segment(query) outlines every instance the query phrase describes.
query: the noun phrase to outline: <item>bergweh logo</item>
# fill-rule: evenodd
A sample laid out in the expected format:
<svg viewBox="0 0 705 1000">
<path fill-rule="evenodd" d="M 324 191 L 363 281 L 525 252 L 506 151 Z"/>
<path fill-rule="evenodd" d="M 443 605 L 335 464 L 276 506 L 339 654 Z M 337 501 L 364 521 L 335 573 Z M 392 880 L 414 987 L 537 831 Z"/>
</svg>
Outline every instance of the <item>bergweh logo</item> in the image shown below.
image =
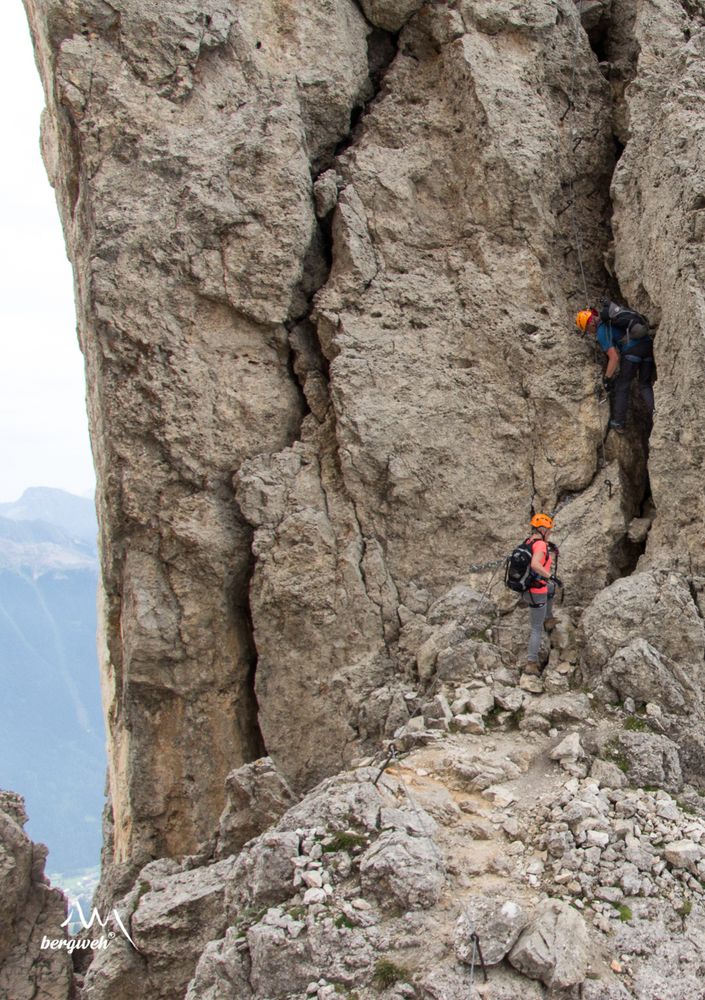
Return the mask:
<svg viewBox="0 0 705 1000">
<path fill-rule="evenodd" d="M 80 901 L 76 901 L 75 906 L 82 930 L 90 931 L 94 926 L 99 929 L 97 937 L 87 937 L 79 938 L 75 937 L 50 939 L 46 935 L 42 937 L 41 949 L 57 950 L 64 949 L 71 953 L 75 950 L 103 950 L 107 948 L 110 940 L 116 936 L 114 930 L 108 930 L 108 926 L 113 920 L 127 941 L 137 950 L 136 946 L 127 930 L 119 913 L 115 908 L 105 920 L 101 917 L 97 908 L 93 908 L 88 919 L 83 912 Z M 66 928 L 74 922 L 75 916 L 69 916 L 60 926 Z"/>
</svg>

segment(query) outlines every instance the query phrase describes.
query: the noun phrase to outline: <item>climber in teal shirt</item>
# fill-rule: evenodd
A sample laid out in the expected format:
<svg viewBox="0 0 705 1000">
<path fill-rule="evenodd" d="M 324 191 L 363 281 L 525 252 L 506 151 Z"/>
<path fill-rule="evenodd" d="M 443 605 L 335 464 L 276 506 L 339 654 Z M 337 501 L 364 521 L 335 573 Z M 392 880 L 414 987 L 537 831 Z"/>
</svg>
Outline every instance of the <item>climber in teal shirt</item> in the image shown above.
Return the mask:
<svg viewBox="0 0 705 1000">
<path fill-rule="evenodd" d="M 611 394 L 612 408 L 610 427 L 618 433 L 624 433 L 632 383 L 637 377 L 641 394 L 651 420 L 654 412 L 654 400 L 653 385 L 656 375 L 653 351 L 653 340 L 651 336 L 631 337 L 610 323 L 601 321 L 597 310 L 591 309 L 578 314 L 575 322 L 585 333 L 594 335 L 607 359 L 607 366 L 603 380 L 604 388 Z"/>
</svg>

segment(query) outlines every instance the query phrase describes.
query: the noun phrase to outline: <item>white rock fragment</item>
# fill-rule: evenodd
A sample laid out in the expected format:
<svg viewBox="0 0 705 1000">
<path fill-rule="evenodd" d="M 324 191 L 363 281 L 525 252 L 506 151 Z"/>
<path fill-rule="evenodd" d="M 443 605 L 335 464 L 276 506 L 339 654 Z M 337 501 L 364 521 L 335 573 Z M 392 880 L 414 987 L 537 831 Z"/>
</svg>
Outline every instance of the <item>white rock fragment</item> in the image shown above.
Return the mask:
<svg viewBox="0 0 705 1000">
<path fill-rule="evenodd" d="M 705 855 L 704 849 L 694 842 L 689 840 L 679 840 L 665 845 L 664 850 L 666 859 L 673 867 L 681 869 L 686 869 L 693 871 Z"/>
<path fill-rule="evenodd" d="M 464 733 L 469 733 L 475 735 L 482 735 L 485 731 L 485 725 L 481 714 L 474 713 L 472 714 L 461 714 L 454 717 L 453 722 L 458 731 Z"/>
<path fill-rule="evenodd" d="M 310 888 L 304 893 L 303 900 L 304 905 L 309 905 L 323 903 L 327 899 L 326 892 L 320 888 Z"/>
<path fill-rule="evenodd" d="M 550 751 L 549 756 L 553 761 L 576 761 L 583 755 L 579 733 L 573 732 L 564 738 L 554 749 Z"/>
</svg>

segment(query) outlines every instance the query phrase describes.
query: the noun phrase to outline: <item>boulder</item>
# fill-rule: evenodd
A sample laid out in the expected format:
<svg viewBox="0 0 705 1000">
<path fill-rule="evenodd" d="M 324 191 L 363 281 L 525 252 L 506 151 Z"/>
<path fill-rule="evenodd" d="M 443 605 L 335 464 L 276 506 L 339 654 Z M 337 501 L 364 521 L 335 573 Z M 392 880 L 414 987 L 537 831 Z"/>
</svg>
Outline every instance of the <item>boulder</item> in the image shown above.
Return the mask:
<svg viewBox="0 0 705 1000">
<path fill-rule="evenodd" d="M 227 803 L 220 819 L 217 854 L 221 858 L 237 852 L 249 840 L 258 835 L 278 820 L 281 815 L 295 802 L 293 793 L 284 779 L 278 772 L 271 758 L 265 757 L 232 771 L 226 779 Z"/>
<path fill-rule="evenodd" d="M 620 648 L 607 662 L 602 671 L 602 680 L 613 689 L 622 700 L 631 699 L 637 704 L 655 703 L 670 711 L 682 713 L 691 711 L 699 699 L 699 695 L 688 675 L 688 671 L 659 651 L 643 638 L 636 638 Z"/>
<path fill-rule="evenodd" d="M 503 960 L 513 946 L 529 919 L 528 915 L 519 903 L 511 899 L 505 899 L 477 894 L 470 897 L 467 903 L 463 914 L 456 923 L 455 938 L 455 952 L 459 961 L 468 964 L 479 961 L 473 945 L 473 934 L 479 935 L 483 959 L 487 965 L 495 965 Z"/>
<path fill-rule="evenodd" d="M 508 958 L 511 964 L 529 978 L 539 980 L 552 989 L 566 989 L 583 982 L 587 969 L 589 940 L 585 921 L 574 908 L 561 901 L 550 899 L 539 905 L 531 921 L 510 952 Z"/>
<path fill-rule="evenodd" d="M 59 1000 L 69 1000 L 73 993 L 71 960 L 65 946 L 67 941 L 66 920 L 67 900 L 59 890 L 51 888 L 43 872 L 48 849 L 40 844 L 33 844 L 22 828 L 27 819 L 22 797 L 12 792 L 0 791 L 0 996 L 20 1000 L 33 1000 L 39 996 Z M 47 947 L 46 940 L 55 943 L 53 947 Z"/>
<path fill-rule="evenodd" d="M 163 860 L 151 863 L 142 870 L 135 888 L 117 905 L 123 922 L 128 927 L 136 948 L 121 934 L 115 934 L 106 951 L 98 950 L 86 974 L 85 987 L 87 995 L 99 1000 L 145 993 L 155 1000 L 163 1000 L 184 994 L 202 953 L 209 942 L 223 935 L 227 926 L 226 909 L 226 888 L 236 868 L 236 859 L 230 858 L 211 865 L 184 871 L 173 861 Z"/>
<path fill-rule="evenodd" d="M 222 1000 L 229 996 L 235 996 L 240 1000 L 251 1000 L 253 995 L 249 977 L 250 969 L 250 961 L 244 950 L 242 934 L 238 928 L 228 927 L 223 938 L 208 943 L 203 951 L 192 979 L 189 984 L 185 1000 Z"/>
<path fill-rule="evenodd" d="M 423 6 L 424 0 L 361 0 L 361 6 L 368 20 L 377 27 L 390 32 L 398 32 L 409 19 Z"/>
<path fill-rule="evenodd" d="M 605 761 L 600 759 L 595 759 L 592 764 L 590 771 L 590 775 L 598 781 L 601 786 L 608 788 L 623 788 L 628 784 L 628 780 L 624 772 L 615 764 L 609 761 Z"/>
<path fill-rule="evenodd" d="M 440 694 L 434 697 L 431 701 L 424 703 L 421 709 L 421 713 L 428 727 L 432 729 L 442 729 L 447 730 L 453 717 L 447 700 L 444 695 Z"/>
<path fill-rule="evenodd" d="M 462 733 L 468 733 L 476 735 L 482 735 L 485 731 L 485 726 L 483 718 L 480 714 L 472 713 L 465 713 L 454 716 L 452 721 L 458 731 Z"/>
<path fill-rule="evenodd" d="M 666 736 L 649 732 L 634 732 L 626 731 L 619 734 L 611 744 L 607 759 L 611 753 L 613 762 L 617 756 L 626 768 L 625 773 L 630 784 L 638 787 L 653 786 L 675 793 L 679 791 L 684 783 L 677 745 Z"/>
<path fill-rule="evenodd" d="M 436 666 L 439 679 L 449 683 L 462 683 L 478 677 L 484 677 L 489 672 L 500 669 L 502 665 L 501 654 L 496 647 L 488 643 L 480 643 L 473 640 L 464 640 L 454 646 L 444 649 L 439 653 Z"/>
<path fill-rule="evenodd" d="M 366 767 L 348 772 L 343 772 L 325 780 L 313 789 L 306 798 L 289 809 L 277 824 L 277 830 L 295 831 L 299 828 L 322 827 L 334 830 L 354 829 L 363 832 L 376 830 L 380 808 L 389 804 L 383 787 L 402 790 L 399 782 L 387 775 L 380 785 L 374 783 L 378 777 L 379 767 Z"/>
<path fill-rule="evenodd" d="M 317 980 L 318 990 L 313 995 L 332 999 L 341 988 L 348 991 L 367 979 L 375 963 L 375 954 L 363 929 L 345 927 L 343 932 L 330 920 L 299 920 L 280 910 L 273 910 L 247 932 L 247 943 L 251 958 L 250 980 L 255 997 L 273 1000 L 285 1000 L 292 995 L 293 990 L 310 996 L 309 986 Z"/>
<path fill-rule="evenodd" d="M 554 724 L 562 724 L 585 720 L 590 716 L 592 709 L 590 700 L 583 692 L 572 692 L 564 694 L 548 695 L 530 700 L 525 706 L 525 720 L 535 716 L 542 716 Z"/>
<path fill-rule="evenodd" d="M 479 714 L 481 717 L 486 715 L 494 708 L 495 700 L 492 691 L 489 687 L 481 687 L 471 692 L 470 696 L 468 700 L 468 705 L 472 714 Z"/>
<path fill-rule="evenodd" d="M 275 830 L 264 833 L 259 840 L 247 845 L 239 854 L 232 869 L 232 876 L 226 890 L 226 909 L 232 920 L 242 907 L 259 909 L 285 901 L 294 894 L 294 859 L 299 857 L 301 837 L 293 831 L 281 831 Z"/>
<path fill-rule="evenodd" d="M 697 868 L 698 864 L 705 856 L 705 850 L 699 844 L 689 840 L 685 839 L 669 843 L 664 845 L 664 854 L 668 862 L 675 868 L 683 868 L 696 874 L 699 874 Z"/>
<path fill-rule="evenodd" d="M 556 761 L 575 761 L 579 758 L 584 755 L 581 745 L 579 733 L 575 732 L 570 734 L 560 741 L 549 753 L 550 759 Z"/>
<path fill-rule="evenodd" d="M 384 907 L 397 907 L 404 911 L 428 908 L 437 902 L 445 881 L 445 868 L 441 853 L 429 837 L 412 837 L 399 831 L 389 831 L 382 834 L 361 858 L 360 867 L 361 882 L 364 892 L 374 898 Z"/>
<path fill-rule="evenodd" d="M 493 693 L 496 704 L 501 708 L 512 713 L 517 712 L 522 708 L 525 700 L 525 696 L 521 689 L 514 687 L 510 687 L 499 684 L 495 684 L 493 688 Z"/>
<path fill-rule="evenodd" d="M 674 711 L 691 711 L 702 703 L 702 693 L 705 688 L 705 627 L 684 577 L 678 574 L 653 571 L 638 573 L 616 581 L 598 595 L 584 613 L 581 624 L 581 634 L 583 642 L 582 667 L 585 678 L 593 685 L 603 684 L 614 692 L 613 697 L 631 697 L 640 702 L 661 702 Z"/>
</svg>

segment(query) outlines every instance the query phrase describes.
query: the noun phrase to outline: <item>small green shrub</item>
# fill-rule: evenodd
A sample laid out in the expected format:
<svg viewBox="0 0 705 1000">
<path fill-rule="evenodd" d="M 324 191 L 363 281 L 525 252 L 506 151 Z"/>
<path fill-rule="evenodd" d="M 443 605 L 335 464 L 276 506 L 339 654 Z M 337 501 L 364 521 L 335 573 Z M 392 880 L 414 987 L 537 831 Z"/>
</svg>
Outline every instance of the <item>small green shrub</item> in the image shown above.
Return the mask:
<svg viewBox="0 0 705 1000">
<path fill-rule="evenodd" d="M 613 903 L 614 908 L 618 911 L 619 920 L 623 922 L 627 922 L 632 919 L 633 915 L 629 906 L 624 903 Z"/>
<path fill-rule="evenodd" d="M 333 834 L 329 843 L 323 845 L 322 849 L 324 853 L 335 853 L 341 851 L 352 852 L 355 848 L 367 846 L 367 842 L 364 836 L 347 831 L 337 831 Z"/>
<path fill-rule="evenodd" d="M 692 899 L 686 897 L 683 901 L 680 907 L 677 908 L 676 912 L 684 919 L 691 914 L 693 908 L 693 904 Z"/>
<path fill-rule="evenodd" d="M 355 925 L 346 914 L 340 913 L 335 921 L 335 925 L 337 928 L 341 928 L 345 927 L 351 929 L 355 927 Z"/>
<path fill-rule="evenodd" d="M 629 731 L 635 731 L 640 732 L 644 731 L 648 728 L 644 719 L 632 714 L 624 720 L 624 728 Z"/>
<path fill-rule="evenodd" d="M 687 803 L 677 798 L 677 803 L 680 809 L 687 814 L 694 815 L 696 814 L 696 810 L 691 806 Z"/>
<path fill-rule="evenodd" d="M 137 892 L 137 905 L 142 897 L 147 894 L 150 890 L 150 886 L 148 882 L 144 881 L 145 882 L 140 881 L 138 885 Z"/>
<path fill-rule="evenodd" d="M 408 970 L 401 966 L 399 966 L 387 959 L 379 959 L 376 964 L 373 972 L 372 981 L 373 986 L 381 992 L 397 983 L 409 981 L 409 974 Z"/>
</svg>

